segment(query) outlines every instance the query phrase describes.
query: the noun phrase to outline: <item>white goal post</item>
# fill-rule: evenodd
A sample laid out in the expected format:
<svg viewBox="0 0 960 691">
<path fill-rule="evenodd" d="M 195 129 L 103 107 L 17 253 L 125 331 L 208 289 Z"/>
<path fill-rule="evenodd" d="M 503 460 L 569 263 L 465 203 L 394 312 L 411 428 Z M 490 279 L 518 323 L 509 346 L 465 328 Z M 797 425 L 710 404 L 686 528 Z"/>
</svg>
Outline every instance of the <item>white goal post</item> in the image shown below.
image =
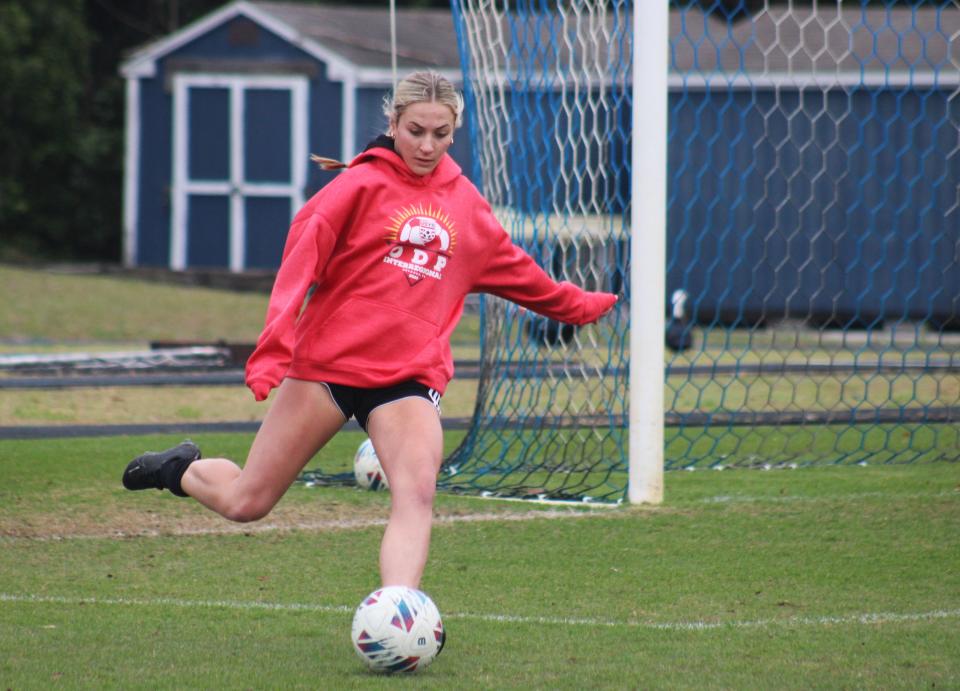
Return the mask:
<svg viewBox="0 0 960 691">
<path fill-rule="evenodd" d="M 635 2 L 633 15 L 632 98 L 631 265 L 629 404 L 629 463 L 628 498 L 631 503 L 660 503 L 663 498 L 664 443 L 664 368 L 665 292 L 667 193 L 667 146 L 669 2 Z"/>
</svg>

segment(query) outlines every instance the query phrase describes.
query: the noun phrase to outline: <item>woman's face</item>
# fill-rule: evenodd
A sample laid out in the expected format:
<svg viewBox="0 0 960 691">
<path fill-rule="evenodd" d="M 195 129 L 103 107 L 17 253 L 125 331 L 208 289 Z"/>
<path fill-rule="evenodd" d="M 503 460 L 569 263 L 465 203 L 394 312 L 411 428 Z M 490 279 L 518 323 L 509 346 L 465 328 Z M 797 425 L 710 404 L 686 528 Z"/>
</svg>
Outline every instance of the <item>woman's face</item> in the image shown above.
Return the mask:
<svg viewBox="0 0 960 691">
<path fill-rule="evenodd" d="M 433 171 L 452 143 L 455 120 L 454 114 L 448 106 L 435 102 L 417 102 L 406 107 L 392 128 L 395 141 L 395 150 L 414 173 L 423 176 Z"/>
</svg>

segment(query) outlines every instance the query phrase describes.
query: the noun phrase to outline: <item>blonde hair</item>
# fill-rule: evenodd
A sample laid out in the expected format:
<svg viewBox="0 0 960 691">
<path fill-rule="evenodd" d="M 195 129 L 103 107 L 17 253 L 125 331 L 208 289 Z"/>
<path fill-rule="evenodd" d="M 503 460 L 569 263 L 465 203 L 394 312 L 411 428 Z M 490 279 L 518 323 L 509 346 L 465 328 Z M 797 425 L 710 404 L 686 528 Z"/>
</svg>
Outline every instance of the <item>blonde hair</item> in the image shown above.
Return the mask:
<svg viewBox="0 0 960 691">
<path fill-rule="evenodd" d="M 431 71 L 417 71 L 408 75 L 398 82 L 393 93 L 386 96 L 383 102 L 383 112 L 388 122 L 388 135 L 397 123 L 405 109 L 411 105 L 424 102 L 435 102 L 449 107 L 454 115 L 454 129 L 462 125 L 464 102 L 462 94 L 453 86 L 451 82 L 439 73 Z M 335 159 L 313 155 L 309 158 L 324 170 L 344 169 L 348 165 Z"/>
<path fill-rule="evenodd" d="M 384 98 L 383 112 L 391 126 L 396 124 L 407 107 L 414 104 L 424 102 L 435 102 L 449 107 L 454 115 L 454 128 L 461 127 L 464 107 L 464 99 L 460 92 L 441 74 L 431 71 L 418 71 L 408 75 L 397 84 L 393 94 Z"/>
</svg>

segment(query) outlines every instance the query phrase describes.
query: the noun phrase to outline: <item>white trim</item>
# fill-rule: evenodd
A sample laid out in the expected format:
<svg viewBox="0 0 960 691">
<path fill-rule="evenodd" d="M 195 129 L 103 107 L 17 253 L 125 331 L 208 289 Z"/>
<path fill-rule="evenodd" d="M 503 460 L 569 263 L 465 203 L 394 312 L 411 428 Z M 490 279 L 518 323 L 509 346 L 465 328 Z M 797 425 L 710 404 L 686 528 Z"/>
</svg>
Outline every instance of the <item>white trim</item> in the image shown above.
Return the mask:
<svg viewBox="0 0 960 691">
<path fill-rule="evenodd" d="M 241 2 L 245 13 L 248 17 L 320 61 L 327 63 L 328 75 L 331 79 L 342 78 L 342 74 L 348 74 L 354 69 L 354 65 L 336 52 L 311 39 L 304 37 L 298 29 L 280 21 L 271 15 L 260 10 L 245 2 Z"/>
<path fill-rule="evenodd" d="M 439 403 L 431 398 L 425 397 L 419 394 L 411 393 L 412 394 L 406 395 L 377 404 L 368 411 L 367 418 L 368 425 L 373 412 L 383 407 L 390 406 L 401 401 L 408 400 L 421 400 L 432 406 L 439 417 L 443 416 Z"/>
<path fill-rule="evenodd" d="M 187 93 L 188 85 L 187 81 L 175 77 L 173 83 L 173 121 L 171 203 L 169 265 L 172 270 L 182 270 L 186 268 L 186 194 L 182 192 L 187 178 L 186 164 L 188 159 L 187 152 Z"/>
<path fill-rule="evenodd" d="M 189 183 L 190 193 L 202 195 L 226 195 L 230 193 L 231 187 L 229 181 L 221 181 L 204 180 L 200 181 L 192 181 Z"/>
<path fill-rule="evenodd" d="M 357 69 L 354 64 L 326 46 L 306 37 L 295 27 L 290 26 L 245 0 L 238 0 L 136 52 L 121 65 L 121 74 L 127 78 L 140 77 L 155 77 L 157 72 L 157 61 L 220 25 L 238 16 L 245 16 L 315 58 L 326 63 L 328 68 L 328 75 L 331 80 L 343 81 Z"/>
<path fill-rule="evenodd" d="M 230 179 L 229 200 L 230 213 L 229 222 L 229 267 L 232 272 L 240 272 L 245 264 L 246 221 L 244 211 L 244 198 L 240 190 L 243 183 L 245 164 L 244 129 L 245 107 L 245 90 L 250 84 L 240 84 L 235 80 L 230 80 L 230 146 Z"/>
<path fill-rule="evenodd" d="M 307 182 L 309 162 L 309 82 L 305 79 L 300 79 L 292 82 L 291 123 L 291 181 L 295 191 L 291 204 L 291 219 L 305 203 L 305 189 Z M 266 185 L 251 184 L 250 188 L 264 195 L 272 194 Z"/>
<path fill-rule="evenodd" d="M 229 4 L 173 33 L 138 50 L 122 63 L 120 70 L 122 75 L 128 78 L 138 77 L 151 78 L 156 76 L 156 62 L 167 54 L 174 51 L 219 25 L 243 13 L 243 10 L 249 7 L 248 3 L 242 1 Z"/>
<path fill-rule="evenodd" d="M 357 152 L 356 135 L 356 101 L 357 89 L 355 76 L 351 74 L 344 79 L 342 86 L 343 93 L 341 119 L 342 126 L 341 133 L 341 162 L 349 163 Z"/>
<path fill-rule="evenodd" d="M 126 103 L 123 210 L 123 266 L 128 267 L 134 266 L 138 260 L 138 225 L 141 133 L 140 84 L 139 79 L 127 79 L 125 91 Z"/>
<path fill-rule="evenodd" d="M 391 68 L 367 67 L 356 66 L 352 75 L 355 84 L 364 87 L 376 87 L 393 88 Z M 455 86 L 462 86 L 462 74 L 459 69 L 451 68 L 432 68 L 433 71 L 438 73 L 447 79 Z M 400 65 L 401 71 L 413 71 L 413 67 Z"/>
<path fill-rule="evenodd" d="M 307 77 L 282 75 L 216 74 L 182 74 L 173 74 L 174 115 L 173 132 L 173 178 L 171 186 L 172 206 L 170 233 L 170 268 L 176 270 L 188 268 L 189 260 L 187 249 L 187 200 L 190 194 L 224 195 L 229 198 L 229 267 L 231 271 L 242 271 L 247 267 L 244 201 L 247 196 L 289 197 L 291 202 L 291 216 L 303 205 L 307 171 L 306 167 L 308 143 L 307 95 L 309 88 Z M 268 88 L 284 90 L 290 92 L 290 153 L 291 179 L 289 184 L 252 182 L 245 181 L 244 116 L 245 91 L 252 88 Z M 188 176 L 187 164 L 189 148 L 188 108 L 189 88 L 227 88 L 230 94 L 229 138 L 230 160 L 229 180 L 191 180 Z"/>
<path fill-rule="evenodd" d="M 209 73 L 178 73 L 171 76 L 175 80 L 188 80 L 191 86 L 228 87 L 234 84 L 264 88 L 274 88 L 279 86 L 283 88 L 291 88 L 295 81 L 306 83 L 307 77 L 298 75 L 282 74 L 253 74 L 242 72 L 211 72 Z"/>
<path fill-rule="evenodd" d="M 338 411 L 344 419 L 345 424 L 352 416 L 347 416 L 339 405 L 335 396 L 334 395 L 330 386 L 327 382 L 320 381 L 319 383 L 326 388 L 328 394 L 332 402 L 338 410 Z"/>
</svg>

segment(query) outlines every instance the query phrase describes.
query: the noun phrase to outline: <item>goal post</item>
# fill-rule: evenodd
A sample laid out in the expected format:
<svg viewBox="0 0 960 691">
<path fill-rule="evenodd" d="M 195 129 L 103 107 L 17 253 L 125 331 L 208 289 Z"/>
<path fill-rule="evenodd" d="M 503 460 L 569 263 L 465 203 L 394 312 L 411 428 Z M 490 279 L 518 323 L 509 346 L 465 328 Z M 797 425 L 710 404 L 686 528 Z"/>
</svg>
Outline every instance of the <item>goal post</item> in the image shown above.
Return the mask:
<svg viewBox="0 0 960 691">
<path fill-rule="evenodd" d="M 660 503 L 663 497 L 664 441 L 664 348 L 665 316 L 667 189 L 667 151 L 669 2 L 638 2 L 633 14 L 632 108 L 630 254 L 631 297 L 630 316 L 628 498 L 631 503 Z"/>
</svg>

